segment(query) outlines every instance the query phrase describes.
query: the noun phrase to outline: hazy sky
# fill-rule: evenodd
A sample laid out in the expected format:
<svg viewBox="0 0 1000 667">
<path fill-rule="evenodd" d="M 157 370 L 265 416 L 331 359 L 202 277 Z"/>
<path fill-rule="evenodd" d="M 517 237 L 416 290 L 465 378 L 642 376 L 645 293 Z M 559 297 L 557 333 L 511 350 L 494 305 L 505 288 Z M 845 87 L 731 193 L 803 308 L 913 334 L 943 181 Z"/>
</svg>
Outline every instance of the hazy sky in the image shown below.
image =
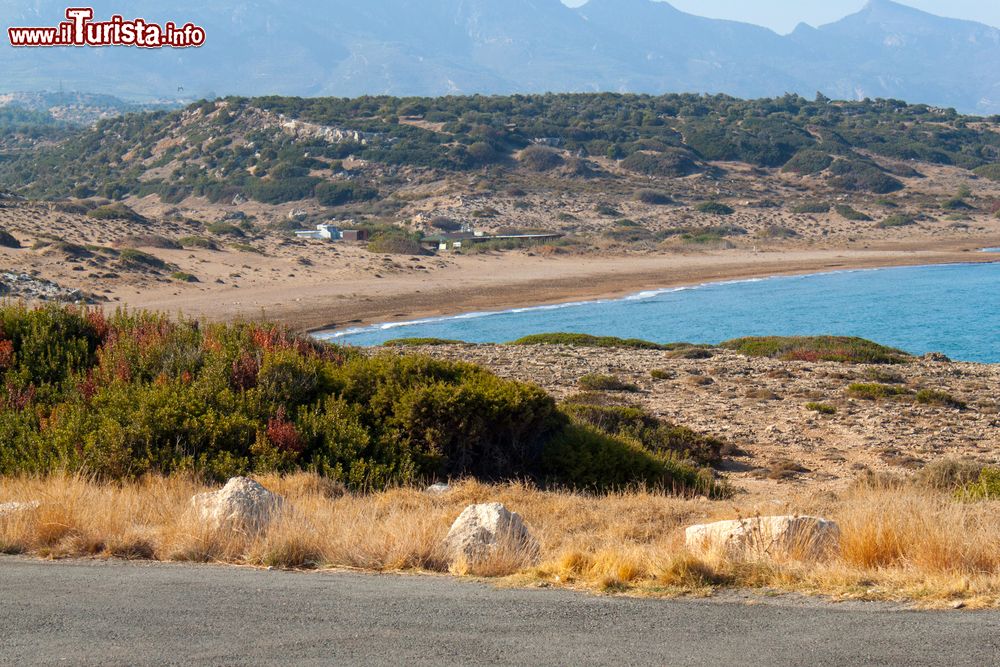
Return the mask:
<svg viewBox="0 0 1000 667">
<path fill-rule="evenodd" d="M 686 12 L 702 16 L 731 19 L 767 26 L 783 34 L 791 32 L 800 21 L 816 26 L 835 21 L 864 7 L 865 0 L 670 0 L 671 4 Z M 1000 28 L 1000 0 L 904 0 L 903 3 L 938 15 L 978 21 Z M 585 4 L 585 0 L 563 0 L 567 5 L 576 6 Z"/>
</svg>

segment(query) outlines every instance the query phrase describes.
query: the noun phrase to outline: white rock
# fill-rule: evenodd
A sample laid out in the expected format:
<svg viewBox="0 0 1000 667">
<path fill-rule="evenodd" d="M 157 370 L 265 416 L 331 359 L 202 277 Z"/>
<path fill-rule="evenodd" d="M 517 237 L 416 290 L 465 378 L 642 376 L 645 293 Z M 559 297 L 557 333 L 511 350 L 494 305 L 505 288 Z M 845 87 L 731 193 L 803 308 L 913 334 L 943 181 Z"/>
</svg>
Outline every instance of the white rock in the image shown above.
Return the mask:
<svg viewBox="0 0 1000 667">
<path fill-rule="evenodd" d="M 2 516 L 38 509 L 41 504 L 37 501 L 32 501 L 28 502 L 16 502 L 0 503 L 0 516 Z"/>
<path fill-rule="evenodd" d="M 442 494 L 447 492 L 451 490 L 450 484 L 442 483 L 436 483 L 426 488 L 424 492 L 431 494 Z"/>
<path fill-rule="evenodd" d="M 452 560 L 464 557 L 467 562 L 476 562 L 488 557 L 501 548 L 512 548 L 531 558 L 537 554 L 538 546 L 520 515 L 515 512 L 511 512 L 500 503 L 470 505 L 460 514 L 451 527 L 445 541 L 445 546 Z"/>
<path fill-rule="evenodd" d="M 712 552 L 735 558 L 819 558 L 830 554 L 838 547 L 840 532 L 837 523 L 822 518 L 809 516 L 768 516 L 690 526 L 686 530 L 686 546 L 693 551 Z"/>
<path fill-rule="evenodd" d="M 229 480 L 223 488 L 217 491 L 196 495 L 190 501 L 199 519 L 212 529 L 228 528 L 245 532 L 256 532 L 265 528 L 283 506 L 284 501 L 282 497 L 269 491 L 258 483 L 246 477 L 237 477 Z"/>
</svg>

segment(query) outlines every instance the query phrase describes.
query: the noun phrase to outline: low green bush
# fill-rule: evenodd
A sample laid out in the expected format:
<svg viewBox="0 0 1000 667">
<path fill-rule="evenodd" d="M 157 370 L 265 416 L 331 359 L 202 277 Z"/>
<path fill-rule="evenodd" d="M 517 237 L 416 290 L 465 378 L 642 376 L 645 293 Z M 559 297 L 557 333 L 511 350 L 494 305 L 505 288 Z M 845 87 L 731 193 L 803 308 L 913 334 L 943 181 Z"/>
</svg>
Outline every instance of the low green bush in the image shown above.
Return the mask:
<svg viewBox="0 0 1000 667">
<path fill-rule="evenodd" d="M 610 489 L 639 484 L 689 492 L 716 493 L 713 479 L 673 452 L 683 446 L 695 458 L 712 445 L 682 430 L 668 431 L 653 423 L 634 437 L 605 433 L 563 413 L 552 398 L 536 385 L 502 379 L 477 366 L 399 354 L 366 355 L 299 336 L 278 325 L 264 322 L 209 324 L 141 312 L 114 313 L 57 306 L 37 308 L 12 304 L 0 306 L 0 383 L 5 387 L 0 407 L 0 475 L 41 474 L 57 470 L 77 471 L 110 480 L 187 471 L 216 480 L 239 474 L 312 470 L 359 490 L 420 483 L 429 479 L 469 476 L 488 481 L 523 479 L 561 486 Z"/>
<path fill-rule="evenodd" d="M 649 176 L 669 178 L 675 178 L 684 177 L 702 170 L 690 152 L 682 149 L 669 148 L 664 151 L 654 153 L 636 152 L 624 159 L 621 164 L 625 169 Z"/>
<path fill-rule="evenodd" d="M 721 462 L 722 441 L 696 432 L 688 428 L 679 426 L 658 418 L 637 407 L 595 404 L 587 402 L 566 402 L 560 408 L 575 421 L 586 424 L 608 434 L 638 441 L 646 449 L 657 454 L 670 454 L 700 465 L 713 465 Z"/>
<path fill-rule="evenodd" d="M 769 225 L 758 231 L 757 236 L 763 239 L 787 239 L 799 237 L 799 233 L 793 229 L 785 226 L 777 225 Z"/>
<path fill-rule="evenodd" d="M 871 217 L 864 213 L 859 211 L 848 205 L 842 204 L 837 204 L 834 208 L 837 214 L 849 221 L 872 221 Z"/>
<path fill-rule="evenodd" d="M 458 345 L 464 345 L 464 341 L 429 337 L 422 338 L 402 338 L 389 340 L 383 343 L 383 347 L 406 347 L 429 346 Z"/>
<path fill-rule="evenodd" d="M 705 202 L 696 206 L 696 211 L 703 213 L 715 215 L 732 215 L 735 211 L 732 207 L 718 202 Z"/>
<path fill-rule="evenodd" d="M 714 352 L 710 349 L 704 347 L 693 346 L 689 347 L 682 347 L 677 349 L 666 351 L 665 357 L 671 359 L 698 360 L 708 359 L 714 357 Z"/>
<path fill-rule="evenodd" d="M 219 244 L 210 239 L 198 236 L 187 236 L 179 239 L 179 243 L 185 248 L 195 248 L 212 250 L 216 251 L 220 249 Z"/>
<path fill-rule="evenodd" d="M 673 204 L 674 200 L 668 193 L 657 190 L 644 189 L 637 192 L 636 199 L 640 202 L 649 205 L 660 206 Z"/>
<path fill-rule="evenodd" d="M 946 491 L 954 491 L 959 488 L 972 483 L 979 479 L 981 473 L 985 466 L 973 460 L 948 458 L 930 462 L 917 473 L 914 480 L 919 485 L 934 489 Z"/>
<path fill-rule="evenodd" d="M 720 347 L 733 350 L 748 356 L 768 357 L 791 361 L 830 361 L 846 363 L 890 364 L 907 363 L 913 359 L 910 355 L 900 350 L 875 343 L 865 339 L 854 337 L 825 336 L 783 337 L 747 337 L 723 342 Z"/>
<path fill-rule="evenodd" d="M 832 415 L 837 413 L 837 409 L 833 406 L 824 403 L 816 402 L 810 402 L 805 405 L 805 409 L 825 415 Z"/>
<path fill-rule="evenodd" d="M 983 165 L 973 170 L 978 175 L 993 181 L 1000 181 L 1000 163 L 993 163 L 991 164 Z"/>
<path fill-rule="evenodd" d="M 146 269 L 163 270 L 168 268 L 168 264 L 159 258 L 147 253 L 134 248 L 125 248 L 120 250 L 119 255 L 119 262 L 123 267 L 131 269 Z"/>
<path fill-rule="evenodd" d="M 6 229 L 0 228 L 0 247 L 15 249 L 21 248 L 20 242 L 9 232 Z"/>
<path fill-rule="evenodd" d="M 565 345 L 579 347 L 619 348 L 628 349 L 668 350 L 674 347 L 669 344 L 665 345 L 639 339 L 627 339 L 610 336 L 595 336 L 587 334 L 571 333 L 544 333 L 526 336 L 509 343 L 513 345 Z"/>
<path fill-rule="evenodd" d="M 802 202 L 791 207 L 791 212 L 798 214 L 820 214 L 829 212 L 831 206 L 828 202 L 810 201 L 808 202 Z"/>
<path fill-rule="evenodd" d="M 809 149 L 804 149 L 795 154 L 782 168 L 783 171 L 803 175 L 809 175 L 816 174 L 825 170 L 833 163 L 833 158 L 828 154 L 820 151 Z"/>
<path fill-rule="evenodd" d="M 147 218 L 141 215 L 123 203 L 115 203 L 97 207 L 88 211 L 85 216 L 99 220 L 125 220 L 131 222 L 144 224 L 148 222 Z"/>
<path fill-rule="evenodd" d="M 244 237 L 245 233 L 240 227 L 226 222 L 216 222 L 206 226 L 206 231 L 215 235 L 221 236 Z"/>
<path fill-rule="evenodd" d="M 851 397 L 867 400 L 878 400 L 898 397 L 912 394 L 913 392 L 907 388 L 898 386 L 878 383 L 853 383 L 846 388 L 848 393 Z"/>
<path fill-rule="evenodd" d="M 639 387 L 633 383 L 626 382 L 614 376 L 601 374 L 587 374 L 578 379 L 578 386 L 582 389 L 588 391 L 613 391 L 630 392 L 634 393 L 639 391 Z"/>
<path fill-rule="evenodd" d="M 967 408 L 967 403 L 956 398 L 949 393 L 944 391 L 931 389 L 922 389 L 917 392 L 915 396 L 916 403 L 927 405 L 935 405 L 953 408 L 963 410 Z"/>
<path fill-rule="evenodd" d="M 878 223 L 877 227 L 885 229 L 886 228 L 893 228 L 906 226 L 910 226 L 916 224 L 916 218 L 912 215 L 899 213 L 901 214 L 894 214 L 887 217 Z"/>
<path fill-rule="evenodd" d="M 986 467 L 981 470 L 978 478 L 975 482 L 968 483 L 957 491 L 956 495 L 961 499 L 969 501 L 993 500 L 1000 499 L 1000 468 L 990 467 Z"/>
<path fill-rule="evenodd" d="M 522 164 L 532 171 L 543 172 L 552 170 L 561 167 L 565 161 L 559 151 L 553 148 L 539 145 L 533 145 L 524 149 L 521 153 L 519 159 Z"/>
<path fill-rule="evenodd" d="M 549 444 L 543 456 L 543 468 L 550 479 L 572 479 L 577 487 L 605 491 L 638 486 L 677 493 L 706 495 L 710 497 L 723 497 L 728 494 L 728 488 L 716 482 L 711 470 L 699 469 L 676 459 L 673 455 L 652 453 L 635 440 L 610 436 L 592 427 L 580 424 L 571 424 Z"/>
</svg>

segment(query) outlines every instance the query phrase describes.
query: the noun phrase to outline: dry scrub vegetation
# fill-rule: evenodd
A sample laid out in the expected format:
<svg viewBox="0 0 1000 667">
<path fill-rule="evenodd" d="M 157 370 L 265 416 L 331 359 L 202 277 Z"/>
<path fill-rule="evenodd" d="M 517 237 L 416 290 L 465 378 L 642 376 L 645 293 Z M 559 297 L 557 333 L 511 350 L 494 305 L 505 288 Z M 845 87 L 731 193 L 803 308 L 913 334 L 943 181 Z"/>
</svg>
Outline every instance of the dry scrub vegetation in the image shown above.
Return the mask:
<svg viewBox="0 0 1000 667">
<path fill-rule="evenodd" d="M 0 514 L 0 548 L 2 552 L 54 558 L 73 557 L 126 558 L 225 563 L 307 569 L 350 568 L 373 571 L 446 572 L 450 567 L 441 545 L 451 523 L 468 504 L 498 500 L 524 516 L 540 546 L 539 564 L 527 563 L 523 554 L 501 551 L 487 563 L 451 563 L 454 574 L 491 577 L 510 585 L 560 586 L 599 592 L 644 595 L 706 595 L 719 588 L 739 587 L 829 595 L 838 598 L 912 600 L 927 606 L 996 607 L 1000 602 L 1000 515 L 997 502 L 963 502 L 951 491 L 908 482 L 858 484 L 839 496 L 810 494 L 779 507 L 755 505 L 749 500 L 711 501 L 701 498 L 682 498 L 641 491 L 603 495 L 538 490 L 521 484 L 488 485 L 468 480 L 439 495 L 404 487 L 371 494 L 353 494 L 318 476 L 302 474 L 259 476 L 260 483 L 287 498 L 289 508 L 261 535 L 206 531 L 189 513 L 191 495 L 207 490 L 203 484 L 184 476 L 154 477 L 118 484 L 97 483 L 84 477 L 57 474 L 42 478 L 8 478 L 0 482 L 0 502 L 39 500 L 37 509 Z M 683 527 L 700 521 L 773 514 L 777 512 L 821 514 L 839 522 L 842 533 L 839 553 L 825 562 L 802 562 L 692 554 L 683 545 Z"/>
</svg>

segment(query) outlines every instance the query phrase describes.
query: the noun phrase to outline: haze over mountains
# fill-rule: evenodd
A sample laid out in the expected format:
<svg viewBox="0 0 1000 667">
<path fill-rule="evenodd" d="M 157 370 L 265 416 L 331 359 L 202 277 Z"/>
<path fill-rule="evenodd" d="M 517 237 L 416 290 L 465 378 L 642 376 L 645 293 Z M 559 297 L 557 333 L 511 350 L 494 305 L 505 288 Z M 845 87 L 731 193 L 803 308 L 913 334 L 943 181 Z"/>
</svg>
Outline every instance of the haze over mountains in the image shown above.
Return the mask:
<svg viewBox="0 0 1000 667">
<path fill-rule="evenodd" d="M 168 9 L 153 0 L 141 0 L 127 4 L 94 3 L 99 19 L 118 12 L 155 21 L 194 22 L 206 28 L 209 40 L 201 49 L 149 51 L 134 49 L 12 49 L 5 39 L 0 50 L 0 91 L 74 89 L 141 99 L 237 94 L 250 95 L 352 96 L 374 94 L 435 96 L 443 94 L 557 92 L 720 92 L 742 97 L 774 96 L 789 92 L 812 96 L 817 90 L 832 98 L 892 97 L 982 114 L 1000 114 L 1000 30 L 982 24 L 938 17 L 886 0 L 873 0 L 858 13 L 819 28 L 801 25 L 787 37 L 750 24 L 697 17 L 653 0 L 594 0 L 574 10 L 555 0 L 315 0 L 297 3 L 261 0 L 234 3 L 221 0 L 177 0 Z M 6 25 L 56 25 L 66 5 L 55 0 L 0 0 Z"/>
</svg>

